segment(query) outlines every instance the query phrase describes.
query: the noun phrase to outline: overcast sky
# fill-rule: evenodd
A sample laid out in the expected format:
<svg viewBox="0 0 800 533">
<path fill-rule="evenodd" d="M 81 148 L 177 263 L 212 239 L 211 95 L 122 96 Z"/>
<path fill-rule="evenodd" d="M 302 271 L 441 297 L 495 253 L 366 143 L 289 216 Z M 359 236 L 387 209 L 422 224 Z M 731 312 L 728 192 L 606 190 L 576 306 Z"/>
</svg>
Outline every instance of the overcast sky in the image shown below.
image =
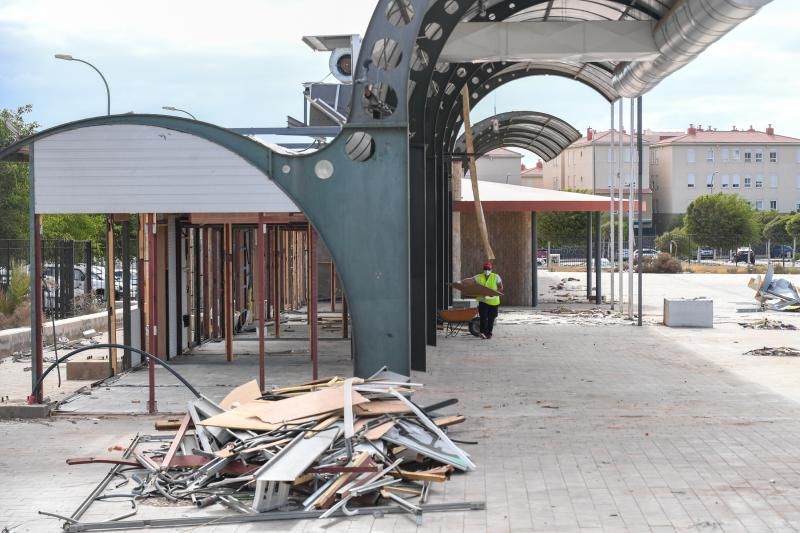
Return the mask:
<svg viewBox="0 0 800 533">
<path fill-rule="evenodd" d="M 86 65 L 53 59 L 53 53 L 66 53 L 90 61 L 104 73 L 110 85 L 112 113 L 136 112 L 158 113 L 165 104 L 189 110 L 203 120 L 228 127 L 283 126 L 288 113 L 302 118 L 301 82 L 322 80 L 328 73 L 327 54 L 313 52 L 300 41 L 303 35 L 365 33 L 375 3 L 371 0 L 230 0 L 223 3 L 183 0 L 121 2 L 104 0 L 0 0 L 0 109 L 33 104 L 32 118 L 45 128 L 78 119 L 105 114 L 105 91 L 99 77 Z M 644 97 L 644 127 L 654 129 L 685 129 L 690 122 L 728 130 L 732 125 L 762 129 L 773 122 L 777 133 L 800 137 L 800 33 L 795 29 L 800 17 L 800 0 L 776 0 L 713 46 L 703 56 L 662 83 Z M 583 132 L 588 126 L 600 129 L 609 127 L 609 105 L 597 93 L 578 83 L 553 76 L 521 80 L 505 86 L 476 106 L 474 120 L 482 119 L 495 111 L 536 110 L 560 116 Z"/>
</svg>

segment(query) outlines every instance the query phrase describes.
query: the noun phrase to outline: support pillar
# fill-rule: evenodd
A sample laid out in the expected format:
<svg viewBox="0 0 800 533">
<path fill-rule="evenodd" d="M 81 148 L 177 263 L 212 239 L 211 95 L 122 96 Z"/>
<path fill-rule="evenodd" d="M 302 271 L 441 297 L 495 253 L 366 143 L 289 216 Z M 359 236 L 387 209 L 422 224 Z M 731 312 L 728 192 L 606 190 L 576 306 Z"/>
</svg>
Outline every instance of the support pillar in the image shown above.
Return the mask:
<svg viewBox="0 0 800 533">
<path fill-rule="evenodd" d="M 538 307 L 538 225 L 537 214 L 534 210 L 531 214 L 531 285 L 532 289 L 531 298 L 531 307 Z"/>
<path fill-rule="evenodd" d="M 592 213 L 586 211 L 586 288 L 587 300 L 591 301 L 592 295 L 592 280 L 591 276 L 592 270 Z"/>
<path fill-rule="evenodd" d="M 347 298 L 343 292 L 342 303 L 342 338 L 347 339 L 349 336 L 349 320 Z M 353 353 L 350 357 L 352 358 Z"/>
<path fill-rule="evenodd" d="M 203 333 L 206 339 L 212 337 L 211 328 L 211 311 L 212 305 L 210 283 L 211 268 L 210 261 L 210 238 L 211 228 L 198 228 L 198 231 L 202 231 L 202 246 L 203 254 L 202 267 L 203 289 L 202 308 L 203 318 Z"/>
<path fill-rule="evenodd" d="M 116 320 L 115 303 L 116 299 L 115 288 L 115 266 L 113 220 L 111 215 L 106 215 L 106 282 L 105 293 L 107 302 L 108 338 L 110 344 L 116 344 Z M 110 375 L 116 375 L 117 371 L 117 348 L 109 348 L 109 365 Z"/>
<path fill-rule="evenodd" d="M 122 287 L 123 293 L 122 297 L 123 307 L 123 345 L 132 346 L 131 315 L 131 265 L 130 242 L 130 221 L 125 219 L 122 223 L 121 233 L 122 245 Z M 131 369 L 131 351 L 126 348 L 123 353 L 123 370 Z"/>
<path fill-rule="evenodd" d="M 281 305 L 280 298 L 281 290 L 280 292 L 281 278 L 280 274 L 281 266 L 281 251 L 280 246 L 281 236 L 280 227 L 275 226 L 273 230 L 273 266 L 272 272 L 273 286 L 273 306 L 274 338 L 280 338 L 280 317 Z"/>
<path fill-rule="evenodd" d="M 42 264 L 41 215 L 35 215 L 34 182 L 35 178 L 34 171 L 34 147 L 33 143 L 30 147 L 29 172 L 29 256 L 32 267 L 30 282 L 31 286 L 31 319 L 30 338 L 33 363 L 31 366 L 32 392 L 28 399 L 28 404 L 42 403 L 44 384 L 36 391 L 32 390 L 43 373 L 43 358 L 42 335 L 43 330 L 42 317 L 43 306 L 42 289 Z M 87 273 L 91 277 L 91 269 Z"/>
<path fill-rule="evenodd" d="M 258 339 L 259 361 L 259 386 L 261 391 L 265 391 L 265 332 L 266 322 L 265 317 L 266 313 L 265 298 L 265 272 L 264 263 L 266 248 L 266 225 L 263 223 L 261 214 L 259 214 L 259 220 L 257 230 L 256 263 L 255 272 L 258 277 L 257 289 L 258 293 L 256 298 L 258 307 Z"/>
<path fill-rule="evenodd" d="M 147 252 L 148 274 L 147 278 L 148 300 L 148 315 L 149 349 L 151 354 L 161 358 L 158 348 L 157 313 L 157 271 L 156 267 L 157 249 L 157 223 L 155 214 L 149 214 L 147 228 Z M 148 373 L 149 389 L 148 412 L 152 414 L 157 412 L 157 403 L 155 397 L 155 363 L 148 359 Z"/>
<path fill-rule="evenodd" d="M 201 242 L 200 233 L 201 229 L 195 226 L 192 230 L 192 237 L 193 241 L 192 246 L 193 251 L 192 255 L 193 263 L 192 261 L 193 280 L 192 284 L 193 288 L 193 301 L 194 313 L 193 325 L 194 329 L 193 342 L 195 346 L 200 346 L 202 342 L 201 301 L 202 292 L 201 291 L 202 284 L 201 271 Z"/>
<path fill-rule="evenodd" d="M 232 245 L 233 237 L 232 224 L 224 224 L 224 268 L 224 276 L 223 291 L 224 307 L 223 311 L 224 321 L 225 353 L 226 361 L 233 361 L 233 346 L 232 344 L 233 334 L 233 255 Z"/>
<path fill-rule="evenodd" d="M 336 294 L 336 278 L 335 265 L 331 258 L 330 269 L 330 291 L 331 313 L 335 312 Z"/>
<path fill-rule="evenodd" d="M 602 261 L 601 240 L 601 216 L 600 212 L 594 213 L 595 221 L 594 236 L 595 278 L 595 303 L 599 305 L 602 303 Z"/>
<path fill-rule="evenodd" d="M 312 369 L 312 380 L 318 379 L 318 305 L 318 282 L 316 258 L 316 232 L 313 226 L 309 222 L 308 227 L 308 260 L 309 266 L 308 270 L 309 280 L 309 305 L 308 303 L 309 314 L 310 346 Z"/>
</svg>

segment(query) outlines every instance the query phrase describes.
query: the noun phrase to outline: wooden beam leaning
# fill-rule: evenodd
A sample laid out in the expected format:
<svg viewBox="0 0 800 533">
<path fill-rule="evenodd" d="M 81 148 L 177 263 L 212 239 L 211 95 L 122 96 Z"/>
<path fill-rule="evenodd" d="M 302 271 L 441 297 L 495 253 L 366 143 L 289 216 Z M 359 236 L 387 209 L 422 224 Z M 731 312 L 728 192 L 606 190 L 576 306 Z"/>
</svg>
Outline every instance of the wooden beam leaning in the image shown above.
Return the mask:
<svg viewBox="0 0 800 533">
<path fill-rule="evenodd" d="M 462 91 L 462 104 L 463 122 L 465 130 L 465 136 L 467 156 L 475 206 L 476 218 L 487 259 L 494 260 L 495 256 L 490 244 L 488 232 L 480 198 L 476 166 L 474 154 L 473 138 L 470 120 L 469 86 L 466 83 Z"/>
</svg>

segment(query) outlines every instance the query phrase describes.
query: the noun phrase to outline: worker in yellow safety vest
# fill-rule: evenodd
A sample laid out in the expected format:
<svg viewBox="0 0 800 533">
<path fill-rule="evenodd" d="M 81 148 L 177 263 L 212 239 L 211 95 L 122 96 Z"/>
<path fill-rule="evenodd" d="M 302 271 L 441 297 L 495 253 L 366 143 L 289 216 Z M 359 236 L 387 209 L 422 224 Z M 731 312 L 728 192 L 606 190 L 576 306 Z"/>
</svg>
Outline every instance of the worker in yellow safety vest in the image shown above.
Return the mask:
<svg viewBox="0 0 800 533">
<path fill-rule="evenodd" d="M 500 302 L 500 296 L 477 296 L 480 319 L 480 337 L 483 339 L 492 339 L 494 322 L 498 314 Z M 501 278 L 497 273 L 493 272 L 493 263 L 490 261 L 486 261 L 483 266 L 483 272 L 478 274 L 473 278 L 476 283 L 483 286 L 499 292 L 503 292 L 503 283 Z"/>
</svg>

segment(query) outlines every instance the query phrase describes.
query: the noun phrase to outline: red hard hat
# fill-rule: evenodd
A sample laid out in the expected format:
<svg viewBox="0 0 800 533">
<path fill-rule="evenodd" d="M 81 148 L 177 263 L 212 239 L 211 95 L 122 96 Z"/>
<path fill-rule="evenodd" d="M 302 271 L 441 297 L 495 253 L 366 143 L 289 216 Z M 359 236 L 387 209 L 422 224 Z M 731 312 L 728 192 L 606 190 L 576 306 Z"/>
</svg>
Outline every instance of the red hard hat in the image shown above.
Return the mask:
<svg viewBox="0 0 800 533">
<path fill-rule="evenodd" d="M 484 269 L 492 269 L 493 267 L 493 265 L 491 261 L 486 261 L 483 266 Z"/>
</svg>

